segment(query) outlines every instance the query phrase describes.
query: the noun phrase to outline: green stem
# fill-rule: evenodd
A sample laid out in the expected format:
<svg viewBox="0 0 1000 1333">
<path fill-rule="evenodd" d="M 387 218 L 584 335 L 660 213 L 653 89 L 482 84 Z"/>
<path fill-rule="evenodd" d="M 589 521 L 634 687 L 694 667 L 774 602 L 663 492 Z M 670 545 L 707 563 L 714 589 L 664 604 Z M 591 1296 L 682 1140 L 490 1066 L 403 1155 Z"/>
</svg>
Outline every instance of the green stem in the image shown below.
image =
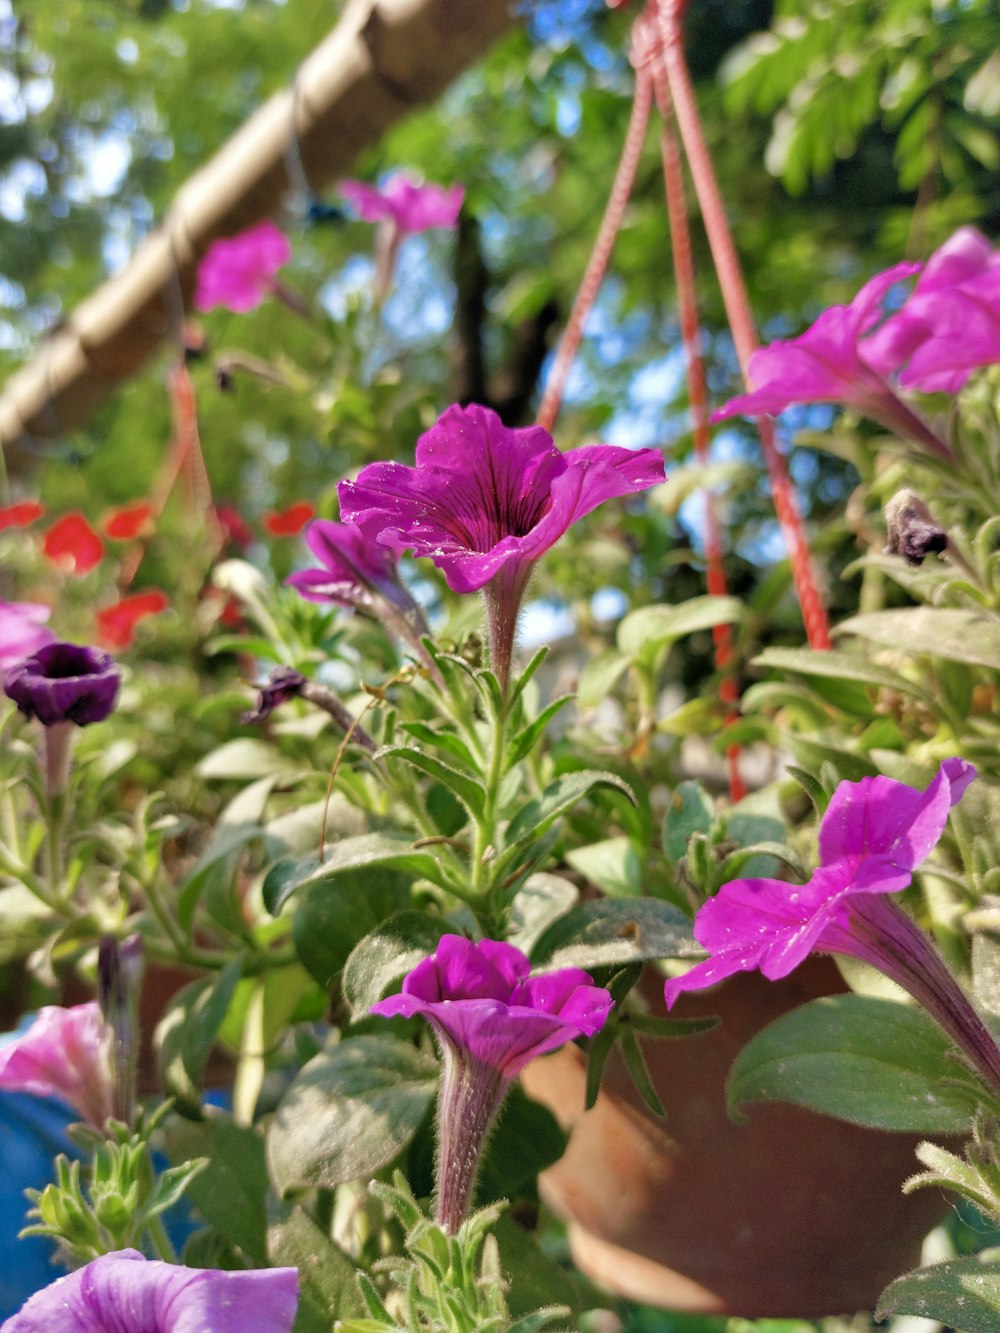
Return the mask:
<svg viewBox="0 0 1000 1333">
<path fill-rule="evenodd" d="M 178 1257 L 159 1216 L 155 1216 L 147 1220 L 145 1228 L 155 1252 L 160 1259 L 172 1264 L 177 1264 Z"/>
<path fill-rule="evenodd" d="M 486 776 L 483 816 L 477 821 L 476 835 L 471 870 L 472 886 L 475 897 L 480 900 L 487 895 L 492 886 L 485 857 L 490 847 L 496 847 L 496 810 L 503 773 L 503 764 L 505 752 L 505 726 L 507 718 L 507 704 L 494 717 L 490 744 L 489 765 Z"/>
</svg>

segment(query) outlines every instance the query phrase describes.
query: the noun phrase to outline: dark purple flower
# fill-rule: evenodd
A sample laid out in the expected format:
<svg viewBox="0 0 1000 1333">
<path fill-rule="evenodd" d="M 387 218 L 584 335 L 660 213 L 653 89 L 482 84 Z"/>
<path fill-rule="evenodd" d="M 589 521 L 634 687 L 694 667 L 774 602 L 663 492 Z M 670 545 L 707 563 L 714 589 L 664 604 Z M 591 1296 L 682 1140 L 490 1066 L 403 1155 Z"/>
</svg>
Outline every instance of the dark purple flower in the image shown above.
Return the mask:
<svg viewBox="0 0 1000 1333">
<path fill-rule="evenodd" d="M 45 625 L 52 611 L 48 606 L 40 604 L 11 602 L 0 600 L 0 669 L 7 668 L 54 640 L 55 636 Z"/>
<path fill-rule="evenodd" d="M 108 1031 L 97 1000 L 71 1007 L 43 1006 L 25 1032 L 7 1040 L 0 1048 L 0 1089 L 10 1092 L 23 1092 L 42 1097 L 56 1097 L 69 1104 L 97 1129 L 102 1130 L 114 1109 Z"/>
<path fill-rule="evenodd" d="M 669 1008 L 683 991 L 702 989 L 739 972 L 759 969 L 770 981 L 785 977 L 812 952 L 841 953 L 869 963 L 912 994 L 944 1028 L 996 1090 L 1000 1092 L 1000 1052 L 924 932 L 886 895 L 908 887 L 914 870 L 930 855 L 943 833 L 949 812 L 975 776 L 975 767 L 961 758 L 946 759 L 925 792 L 881 776 L 839 783 L 819 829 L 819 866 L 804 886 L 764 878 L 730 881 L 697 912 L 694 935 L 712 956 L 666 984 L 665 997 Z"/>
<path fill-rule="evenodd" d="M 111 655 L 96 648 L 57 641 L 45 645 L 7 670 L 4 679 L 4 690 L 28 719 L 37 718 L 46 728 L 69 722 L 82 726 L 104 720 L 113 710 L 120 682 L 120 673 Z"/>
<path fill-rule="evenodd" d="M 295 1318 L 298 1295 L 298 1275 L 294 1268 L 234 1271 L 202 1270 L 146 1259 L 136 1250 L 123 1250 L 101 1256 L 31 1296 L 19 1312 L 5 1321 L 0 1333 L 266 1333 L 290 1333 Z"/>
<path fill-rule="evenodd" d="M 882 302 L 891 287 L 920 269 L 917 264 L 899 264 L 866 282 L 850 304 L 830 307 L 799 338 L 776 341 L 754 352 L 747 370 L 751 392 L 732 399 L 711 416 L 714 423 L 738 415 L 778 415 L 794 403 L 831 402 L 854 408 L 894 432 L 917 441 L 941 457 L 951 458 L 951 450 L 898 396 L 882 374 L 869 363 L 863 338 L 882 318 Z"/>
<path fill-rule="evenodd" d="M 245 313 L 253 309 L 275 290 L 275 273 L 291 258 L 291 247 L 287 236 L 271 221 L 265 220 L 231 237 L 216 239 L 208 248 L 198 267 L 194 304 L 196 310 L 206 312 L 219 305 L 238 313 Z"/>
<path fill-rule="evenodd" d="M 513 945 L 489 939 L 474 943 L 456 934 L 442 936 L 435 955 L 424 960 L 405 978 L 402 993 L 376 1003 L 370 1012 L 384 1016 L 423 1016 L 431 1025 L 441 1045 L 443 1064 L 438 1113 L 439 1141 L 438 1222 L 453 1234 L 462 1223 L 470 1203 L 481 1150 L 511 1080 L 531 1060 L 581 1036 L 592 1036 L 602 1028 L 613 1004 L 610 994 L 579 969 L 570 968 L 530 978 L 530 960 Z"/>
<path fill-rule="evenodd" d="M 607 499 L 639 492 L 664 480 L 663 460 L 658 450 L 592 445 L 561 452 L 542 427 L 506 428 L 495 413 L 480 405 L 452 405 L 418 441 L 414 468 L 393 462 L 366 465 L 355 480 L 339 484 L 342 517 L 357 526 L 367 540 L 397 553 L 409 549 L 435 561 L 452 589 L 462 594 L 486 588 L 494 671 L 506 685 L 518 608 L 534 563 L 576 522 Z"/>
<path fill-rule="evenodd" d="M 382 189 L 353 179 L 340 181 L 339 192 L 353 204 L 362 220 L 368 222 L 391 221 L 400 234 L 412 234 L 435 228 L 455 228 L 464 198 L 464 190 L 461 184 L 446 188 L 435 184 L 420 184 L 401 171 L 389 177 Z"/>
<path fill-rule="evenodd" d="M 862 344 L 864 360 L 883 375 L 899 374 L 900 385 L 926 392 L 958 392 L 974 368 L 1000 361 L 1000 316 L 995 315 L 1000 292 L 1000 253 L 975 227 L 961 227 L 932 255 L 905 305 Z"/>
</svg>

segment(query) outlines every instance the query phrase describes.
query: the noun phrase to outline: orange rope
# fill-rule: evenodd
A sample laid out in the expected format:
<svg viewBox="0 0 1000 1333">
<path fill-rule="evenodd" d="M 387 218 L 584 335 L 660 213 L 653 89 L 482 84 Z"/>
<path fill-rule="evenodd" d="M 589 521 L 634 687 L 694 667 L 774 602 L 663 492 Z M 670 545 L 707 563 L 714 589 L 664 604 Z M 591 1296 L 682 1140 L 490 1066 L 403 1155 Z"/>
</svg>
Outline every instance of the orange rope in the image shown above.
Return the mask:
<svg viewBox="0 0 1000 1333">
<path fill-rule="evenodd" d="M 660 139 L 669 227 L 678 299 L 678 311 L 685 356 L 689 402 L 696 459 L 704 465 L 709 462 L 710 432 L 708 400 L 697 307 L 696 284 L 680 151 L 674 128 L 669 89 L 662 64 L 654 61 L 651 74 L 640 75 L 652 79 L 662 122 Z M 712 487 L 703 487 L 707 587 L 712 595 L 725 595 L 728 589 L 723 560 L 723 546 Z M 721 702 L 728 707 L 726 721 L 731 724 L 738 716 L 739 688 L 734 669 L 734 653 L 731 625 L 721 624 L 713 627 L 715 662 L 720 675 L 719 693 Z M 726 750 L 730 796 L 735 804 L 747 794 L 739 769 L 740 747 L 732 743 Z"/>
<path fill-rule="evenodd" d="M 651 109 L 651 90 L 648 80 L 637 79 L 627 134 L 602 222 L 551 371 L 548 378 L 536 421 L 550 433 L 562 401 L 566 383 L 582 334 L 583 324 L 593 304 L 605 273 L 633 186 Z"/>
<path fill-rule="evenodd" d="M 703 136 L 696 100 L 685 60 L 679 22 L 684 0 L 650 0 L 648 14 L 658 25 L 662 46 L 662 58 L 673 106 L 706 229 L 740 365 L 745 379 L 749 360 L 758 343 L 741 270 L 711 162 Z M 776 445 L 774 423 L 763 417 L 756 421 L 770 480 L 775 510 L 788 548 L 795 587 L 802 610 L 808 641 L 814 649 L 829 649 L 831 645 L 827 618 L 812 567 L 801 518 L 783 457 Z"/>
</svg>

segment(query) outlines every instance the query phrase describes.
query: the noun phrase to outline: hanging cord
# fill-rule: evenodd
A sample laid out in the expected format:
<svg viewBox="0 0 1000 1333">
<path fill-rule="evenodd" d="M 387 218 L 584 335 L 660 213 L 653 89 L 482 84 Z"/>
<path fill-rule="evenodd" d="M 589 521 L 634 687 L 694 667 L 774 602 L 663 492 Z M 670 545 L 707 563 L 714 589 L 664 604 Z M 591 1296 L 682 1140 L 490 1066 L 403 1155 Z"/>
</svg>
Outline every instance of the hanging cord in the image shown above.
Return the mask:
<svg viewBox="0 0 1000 1333">
<path fill-rule="evenodd" d="M 638 76 L 652 80 L 661 121 L 660 140 L 670 237 L 678 301 L 678 312 L 685 358 L 689 405 L 696 460 L 704 466 L 710 459 L 710 432 L 708 399 L 697 306 L 695 276 L 680 149 L 674 129 L 673 113 L 665 71 L 659 56 L 655 31 L 641 21 L 637 26 L 637 51 L 641 44 L 647 59 Z M 723 547 L 714 492 L 708 485 L 703 487 L 703 511 L 707 585 L 709 594 L 723 596 L 729 592 L 723 562 Z M 735 673 L 735 658 L 731 625 L 720 624 L 713 627 L 714 659 L 720 676 L 719 697 L 726 709 L 726 723 L 732 723 L 738 718 L 739 688 Z M 739 768 L 740 747 L 732 743 L 726 749 L 730 797 L 735 804 L 747 794 Z"/>
<path fill-rule="evenodd" d="M 651 110 L 652 91 L 650 81 L 637 76 L 629 125 L 614 181 L 596 241 L 591 254 L 550 374 L 536 419 L 538 425 L 551 432 L 562 401 L 567 379 L 581 339 L 584 322 L 593 304 L 602 281 L 621 225 L 635 178 Z"/>
<path fill-rule="evenodd" d="M 758 343 L 742 274 L 702 130 L 697 105 L 684 55 L 679 21 L 686 0 L 649 0 L 648 14 L 659 25 L 663 64 L 676 118 L 709 241 L 739 362 L 746 380 L 748 362 Z M 774 423 L 768 418 L 755 420 L 768 471 L 776 514 L 788 548 L 794 581 L 810 646 L 817 650 L 831 648 L 827 616 L 815 578 L 802 522 L 783 456 L 777 447 Z"/>
<path fill-rule="evenodd" d="M 206 521 L 212 556 L 222 548 L 224 537 L 215 510 L 207 468 L 201 446 L 194 386 L 187 366 L 185 334 L 186 312 L 175 243 L 171 233 L 171 276 L 164 290 L 168 324 L 179 352 L 178 359 L 167 373 L 167 391 L 170 402 L 172 427 L 169 447 L 149 495 L 150 517 L 154 522 L 160 518 L 182 475 L 190 505 Z M 119 586 L 123 594 L 133 584 L 148 544 L 140 539 L 121 560 Z"/>
</svg>

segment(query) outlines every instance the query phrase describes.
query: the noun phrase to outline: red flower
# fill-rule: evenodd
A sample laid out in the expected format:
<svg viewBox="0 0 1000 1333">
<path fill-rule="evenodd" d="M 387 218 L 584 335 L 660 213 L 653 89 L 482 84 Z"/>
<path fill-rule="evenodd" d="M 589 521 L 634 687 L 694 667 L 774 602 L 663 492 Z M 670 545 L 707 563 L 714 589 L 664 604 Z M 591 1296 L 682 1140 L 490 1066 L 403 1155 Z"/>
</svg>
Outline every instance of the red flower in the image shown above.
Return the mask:
<svg viewBox="0 0 1000 1333">
<path fill-rule="evenodd" d="M 223 503 L 215 506 L 215 515 L 225 542 L 239 549 L 247 549 L 254 540 L 252 532 L 240 513 L 233 505 Z"/>
<path fill-rule="evenodd" d="M 138 502 L 111 510 L 106 517 L 103 524 L 104 533 L 109 539 L 121 541 L 130 540 L 147 533 L 151 529 L 152 507 L 148 502 Z"/>
<path fill-rule="evenodd" d="M 17 528 L 26 527 L 43 515 L 45 511 L 44 506 L 35 501 L 22 501 L 0 510 L 0 532 L 10 527 Z"/>
<path fill-rule="evenodd" d="M 302 501 L 293 503 L 283 510 L 269 512 L 263 516 L 262 522 L 265 529 L 270 535 L 278 537 L 298 535 L 314 515 L 315 507 L 310 503 Z"/>
<path fill-rule="evenodd" d="M 159 590 L 149 590 L 122 599 L 118 602 L 98 612 L 96 618 L 100 639 L 107 646 L 121 649 L 132 644 L 136 623 L 147 616 L 163 611 L 170 604 L 167 595 Z"/>
<path fill-rule="evenodd" d="M 43 545 L 44 554 L 65 573 L 83 575 L 93 569 L 102 559 L 104 548 L 101 539 L 81 513 L 74 512 L 61 517 L 46 533 Z"/>
</svg>

